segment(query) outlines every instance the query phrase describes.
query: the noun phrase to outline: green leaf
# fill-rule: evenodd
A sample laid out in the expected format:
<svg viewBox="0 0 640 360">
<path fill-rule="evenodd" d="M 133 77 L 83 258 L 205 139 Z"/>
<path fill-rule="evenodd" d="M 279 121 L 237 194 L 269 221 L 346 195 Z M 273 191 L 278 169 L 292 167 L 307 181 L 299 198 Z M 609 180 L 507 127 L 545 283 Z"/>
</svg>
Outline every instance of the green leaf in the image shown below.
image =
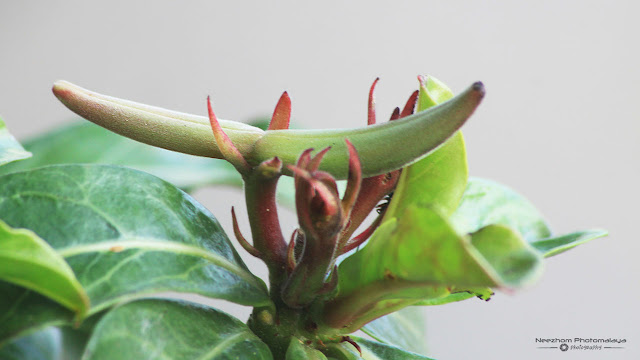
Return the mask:
<svg viewBox="0 0 640 360">
<path fill-rule="evenodd" d="M 545 221 L 538 211 L 527 199 L 505 186 L 489 180 L 477 178 L 471 178 L 465 191 L 459 206 L 451 218 L 455 228 L 461 233 L 469 233 L 474 232 L 485 226 L 493 224 L 499 224 L 508 226 L 519 232 L 526 241 L 548 237 L 551 233 Z"/>
<path fill-rule="evenodd" d="M 9 132 L 3 120 L 0 117 L 0 166 L 14 161 L 29 158 L 32 154 L 25 150 Z"/>
<path fill-rule="evenodd" d="M 412 305 L 416 306 L 430 306 L 439 305 L 466 300 L 478 296 L 474 292 L 470 291 L 462 291 L 458 292 L 451 292 L 450 294 L 443 297 L 422 300 Z M 490 294 L 493 294 L 489 288 L 485 288 L 489 290 Z"/>
<path fill-rule="evenodd" d="M 33 158 L 2 168 L 1 174 L 37 168 L 48 165 L 81 163 L 122 165 L 150 173 L 185 189 L 194 189 L 204 185 L 215 184 L 230 185 L 238 187 L 242 186 L 241 178 L 232 165 L 225 161 L 182 154 L 146 145 L 116 134 L 91 123 L 83 122 L 71 124 L 51 132 L 23 142 L 25 148 L 34 154 Z"/>
<path fill-rule="evenodd" d="M 550 257 L 559 254 L 572 248 L 597 238 L 603 237 L 608 235 L 607 231 L 597 229 L 599 230 L 589 230 L 576 232 L 568 234 L 562 236 L 546 238 L 532 241 L 531 245 L 543 254 L 544 257 Z"/>
<path fill-rule="evenodd" d="M 352 330 L 377 317 L 412 303 L 384 304 L 391 299 L 414 299 L 415 301 L 442 298 L 455 291 L 488 287 L 500 287 L 513 288 L 528 284 L 541 273 L 541 257 L 517 233 L 502 225 L 492 225 L 482 229 L 469 237 L 458 234 L 443 216 L 431 209 L 409 206 L 400 218 L 387 221 L 381 225 L 365 247 L 343 261 L 339 267 L 339 296 L 329 304 L 326 311 L 328 324 L 333 327 L 350 326 Z"/>
<path fill-rule="evenodd" d="M 327 357 L 323 353 L 304 344 L 299 340 L 293 337 L 287 351 L 285 360 L 327 360 Z"/>
<path fill-rule="evenodd" d="M 191 303 L 151 299 L 133 302 L 115 308 L 106 314 L 97 325 L 89 341 L 83 359 L 87 360 L 112 359 L 160 360 L 165 359 L 273 359 L 267 346 L 240 321 L 220 311 Z"/>
<path fill-rule="evenodd" d="M 416 205 L 421 207 L 428 206 L 436 209 L 445 215 L 449 215 L 455 211 L 466 187 L 468 172 L 464 139 L 461 132 L 457 132 L 441 146 L 435 150 L 423 159 L 403 169 L 391 201 L 385 215 L 385 220 L 399 216 L 409 205 Z M 453 93 L 445 85 L 434 78 L 429 77 L 424 86 L 421 86 L 417 107 L 417 111 L 422 111 L 453 98 Z"/>
<path fill-rule="evenodd" d="M 62 359 L 67 360 L 79 360 L 81 359 L 87 344 L 93 328 L 93 325 L 90 330 L 80 329 L 75 329 L 70 326 L 61 327 L 60 329 L 62 340 Z M 84 322 L 82 327 L 85 327 Z"/>
<path fill-rule="evenodd" d="M 426 341 L 425 324 L 423 310 L 417 307 L 408 307 L 377 319 L 364 326 L 361 330 L 376 340 L 382 343 L 387 344 L 418 353 L 423 354 L 427 352 Z"/>
<path fill-rule="evenodd" d="M 59 333 L 56 328 L 50 327 L 15 340 L 12 342 L 0 347 L 0 359 L 5 360 L 69 360 L 67 359 L 61 359 L 59 355 L 61 350 Z"/>
<path fill-rule="evenodd" d="M 0 281 L 0 322 L 0 346 L 7 341 L 18 337 L 40 328 L 48 326 L 68 324 L 73 323 L 74 313 L 56 302 L 37 293 L 27 289 L 4 281 Z"/>
<path fill-rule="evenodd" d="M 471 234 L 471 241 L 473 246 L 483 257 L 495 272 L 498 277 L 495 285 L 500 286 L 515 287 L 533 283 L 541 274 L 542 270 L 542 260 L 540 255 L 530 246 L 523 240 L 519 233 L 504 225 L 488 225 Z M 489 284 L 480 284 L 492 286 Z"/>
<path fill-rule="evenodd" d="M 88 297 L 69 266 L 61 256 L 43 240 L 30 230 L 22 229 L 12 229 L 0 219 L 0 279 L 34 290 L 56 301 L 77 313 L 79 318 L 87 311 L 89 304 Z"/>
<path fill-rule="evenodd" d="M 148 174 L 120 167 L 93 165 L 63 165 L 10 174 L 0 177 L 0 217 L 11 226 L 30 229 L 44 239 L 66 259 L 89 296 L 91 303 L 90 315 L 124 300 L 143 297 L 167 291 L 195 293 L 214 298 L 219 298 L 245 305 L 260 306 L 270 303 L 264 283 L 250 273 L 236 252 L 214 216 L 189 196 L 172 185 Z"/>
<path fill-rule="evenodd" d="M 551 231 L 540 213 L 527 199 L 505 186 L 489 180 L 477 178 L 471 178 L 458 208 L 452 216 L 451 220 L 457 230 L 461 233 L 472 233 L 488 225 L 495 224 L 506 225 L 520 233 L 529 243 L 546 257 L 556 255 L 591 240 L 608 235 L 605 230 L 592 230 L 582 231 L 560 236 L 551 236 Z"/>
<path fill-rule="evenodd" d="M 356 360 L 360 359 L 369 360 L 434 360 L 425 356 L 410 352 L 391 345 L 388 345 L 356 337 L 351 338 L 360 346 L 362 353 L 361 357 L 356 348 L 350 344 L 346 343 L 334 344 L 330 344 L 325 354 L 340 360 Z"/>
</svg>

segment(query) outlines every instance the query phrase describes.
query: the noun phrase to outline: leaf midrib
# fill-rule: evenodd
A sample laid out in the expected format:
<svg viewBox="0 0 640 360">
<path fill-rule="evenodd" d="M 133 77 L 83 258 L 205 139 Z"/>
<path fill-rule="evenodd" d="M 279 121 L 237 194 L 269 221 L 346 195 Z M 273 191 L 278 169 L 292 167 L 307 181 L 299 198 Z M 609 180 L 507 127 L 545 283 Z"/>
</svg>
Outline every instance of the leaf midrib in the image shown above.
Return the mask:
<svg viewBox="0 0 640 360">
<path fill-rule="evenodd" d="M 265 291 L 264 287 L 251 273 L 230 261 L 224 257 L 196 246 L 172 242 L 146 237 L 131 237 L 125 240 L 117 240 L 103 241 L 98 243 L 83 245 L 76 245 L 57 250 L 60 255 L 66 258 L 89 253 L 100 252 L 115 252 L 111 249 L 118 249 L 117 252 L 134 249 L 144 249 L 154 251 L 177 253 L 202 258 L 213 264 L 229 271 L 239 276 L 255 287 Z"/>
</svg>

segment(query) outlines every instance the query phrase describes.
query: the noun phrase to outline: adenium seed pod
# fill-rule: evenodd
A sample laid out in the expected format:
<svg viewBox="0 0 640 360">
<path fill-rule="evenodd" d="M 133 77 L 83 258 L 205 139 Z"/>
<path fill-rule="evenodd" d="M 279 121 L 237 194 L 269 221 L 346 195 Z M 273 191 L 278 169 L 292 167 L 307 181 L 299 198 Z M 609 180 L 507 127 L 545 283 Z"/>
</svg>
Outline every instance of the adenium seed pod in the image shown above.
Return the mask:
<svg viewBox="0 0 640 360">
<path fill-rule="evenodd" d="M 344 140 L 349 139 L 358 151 L 361 162 L 363 177 L 370 177 L 401 168 L 418 160 L 440 145 L 460 128 L 472 114 L 484 96 L 484 86 L 478 81 L 459 95 L 440 105 L 402 119 L 382 124 L 346 130 L 273 130 L 263 131 L 255 127 L 232 121 L 219 120 L 221 127 L 248 162 L 254 166 L 276 156 L 282 160 L 284 166 L 294 164 L 303 151 L 311 147 L 318 149 L 332 147 L 322 162 L 321 169 L 331 174 L 338 180 L 346 179 L 348 174 L 348 153 Z M 223 158 L 214 138 L 207 118 L 163 109 L 99 94 L 89 91 L 65 81 L 54 83 L 53 92 L 63 104 L 82 117 L 119 134 L 150 145 L 194 155 L 218 158 Z"/>
</svg>

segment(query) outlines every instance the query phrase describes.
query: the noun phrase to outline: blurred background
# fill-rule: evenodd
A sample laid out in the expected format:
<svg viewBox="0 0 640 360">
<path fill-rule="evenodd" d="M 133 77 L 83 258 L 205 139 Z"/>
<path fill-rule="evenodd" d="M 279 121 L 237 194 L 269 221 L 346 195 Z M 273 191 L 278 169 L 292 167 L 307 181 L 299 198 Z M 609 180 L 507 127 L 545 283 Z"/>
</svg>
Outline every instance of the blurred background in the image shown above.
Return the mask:
<svg viewBox="0 0 640 360">
<path fill-rule="evenodd" d="M 545 215 L 557 233 L 597 227 L 610 230 L 610 235 L 548 260 L 544 277 L 536 286 L 513 294 L 498 293 L 488 304 L 477 299 L 425 309 L 430 356 L 436 359 L 640 359 L 639 313 L 640 240 L 637 235 L 640 167 L 640 100 L 639 2 L 631 0 L 583 1 L 367 1 L 305 3 L 298 1 L 165 1 L 127 1 L 91 2 L 79 1 L 5 1 L 0 4 L 0 113 L 14 135 L 22 139 L 51 130 L 75 118 L 49 91 L 55 80 L 64 79 L 98 92 L 179 111 L 206 115 L 205 98 L 210 94 L 219 118 L 243 121 L 271 113 L 281 93 L 287 89 L 293 100 L 293 121 L 308 128 L 339 128 L 365 125 L 367 93 L 372 80 L 381 76 L 376 95 L 379 118 L 384 119 L 418 86 L 417 74 L 432 74 L 458 92 L 479 79 L 487 86 L 487 97 L 465 128 L 471 174 L 503 182 L 528 197 Z M 535 337 L 612 337 L 628 339 L 626 350 L 580 353 L 536 349 Z M 194 195 L 214 213 L 226 229 L 231 229 L 229 207 L 234 204 L 243 215 L 243 199 L 239 192 L 208 188 Z M 224 310 L 245 318 L 249 309 L 223 303 Z M 294 214 L 284 211 L 286 231 L 295 228 Z M 252 268 L 261 273 L 265 269 L 245 255 Z M 248 232 L 246 220 L 240 224 Z"/>
</svg>

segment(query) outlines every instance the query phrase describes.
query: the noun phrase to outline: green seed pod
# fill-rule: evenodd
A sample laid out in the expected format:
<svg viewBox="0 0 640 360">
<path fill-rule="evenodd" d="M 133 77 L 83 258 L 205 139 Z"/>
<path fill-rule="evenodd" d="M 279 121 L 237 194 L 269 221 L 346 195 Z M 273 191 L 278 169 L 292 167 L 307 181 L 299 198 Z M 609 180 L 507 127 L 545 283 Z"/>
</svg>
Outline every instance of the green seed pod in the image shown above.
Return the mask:
<svg viewBox="0 0 640 360">
<path fill-rule="evenodd" d="M 255 165 L 277 156 L 282 161 L 284 166 L 294 164 L 302 152 L 309 148 L 320 149 L 331 146 L 320 168 L 330 173 L 338 180 L 346 179 L 348 172 L 348 152 L 344 140 L 349 139 L 358 151 L 361 160 L 363 177 L 368 177 L 399 169 L 420 159 L 441 144 L 459 129 L 472 114 L 484 96 L 484 86 L 478 82 L 449 101 L 425 111 L 389 123 L 344 130 L 273 130 L 263 131 L 255 127 L 232 121 L 219 120 L 221 127 L 248 162 Z M 67 107 L 82 117 L 119 134 L 150 145 L 194 155 L 218 158 L 224 158 L 217 145 L 207 118 L 158 108 L 91 92 L 65 81 L 54 83 L 53 92 Z"/>
</svg>

